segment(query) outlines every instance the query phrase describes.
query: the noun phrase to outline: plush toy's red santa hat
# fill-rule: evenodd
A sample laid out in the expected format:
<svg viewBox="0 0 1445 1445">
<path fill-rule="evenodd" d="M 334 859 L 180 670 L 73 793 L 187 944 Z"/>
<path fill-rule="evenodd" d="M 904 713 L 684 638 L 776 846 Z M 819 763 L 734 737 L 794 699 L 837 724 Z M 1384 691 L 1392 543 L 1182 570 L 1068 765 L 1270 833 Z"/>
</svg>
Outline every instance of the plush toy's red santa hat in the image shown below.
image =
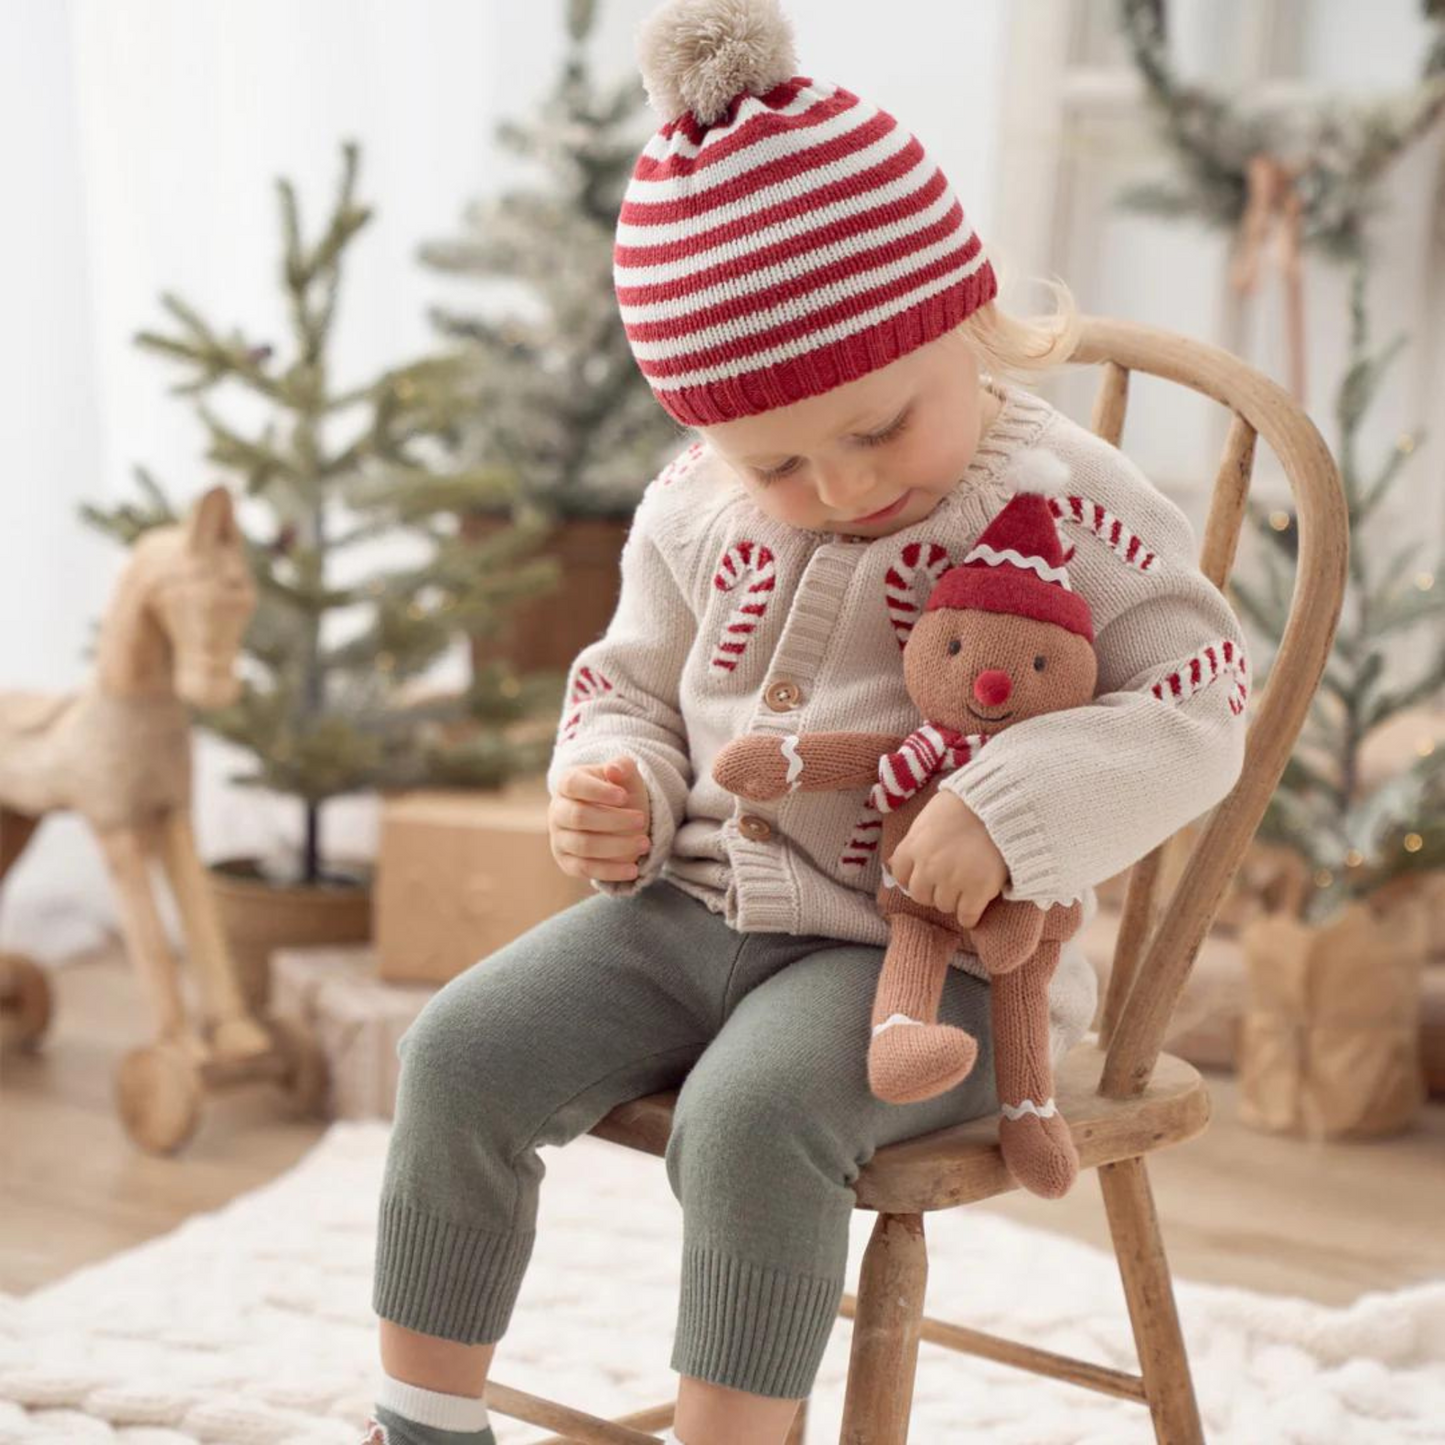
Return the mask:
<svg viewBox="0 0 1445 1445">
<path fill-rule="evenodd" d="M 1020 455 L 1010 472 L 1019 489 L 1005 507 L 993 518 L 963 562 L 944 573 L 935 586 L 924 609 L 980 609 L 1053 623 L 1094 642 L 1091 612 L 1087 602 L 1072 590 L 1051 499 L 1066 492 L 1069 476 L 1067 465 L 1054 453 L 1036 447 Z"/>
</svg>

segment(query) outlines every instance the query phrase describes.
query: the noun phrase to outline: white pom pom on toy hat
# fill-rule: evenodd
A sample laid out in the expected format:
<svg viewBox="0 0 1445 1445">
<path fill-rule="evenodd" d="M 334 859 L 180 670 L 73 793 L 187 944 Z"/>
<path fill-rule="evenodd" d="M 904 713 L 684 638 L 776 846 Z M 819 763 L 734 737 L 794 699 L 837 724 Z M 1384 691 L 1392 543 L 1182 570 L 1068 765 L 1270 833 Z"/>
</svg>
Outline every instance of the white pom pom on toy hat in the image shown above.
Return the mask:
<svg viewBox="0 0 1445 1445">
<path fill-rule="evenodd" d="M 650 105 L 665 123 L 690 111 L 701 125 L 710 125 L 725 113 L 734 98 L 743 92 L 763 96 L 796 73 L 797 61 L 791 27 L 776 0 L 669 0 L 645 21 L 637 37 L 637 58 Z"/>
<path fill-rule="evenodd" d="M 1068 495 L 1071 482 L 1071 473 L 1069 467 L 1058 454 L 1044 447 L 1031 447 L 1016 455 L 1003 478 L 1016 494 L 1028 493 L 1048 497 L 1062 497 Z"/>
</svg>

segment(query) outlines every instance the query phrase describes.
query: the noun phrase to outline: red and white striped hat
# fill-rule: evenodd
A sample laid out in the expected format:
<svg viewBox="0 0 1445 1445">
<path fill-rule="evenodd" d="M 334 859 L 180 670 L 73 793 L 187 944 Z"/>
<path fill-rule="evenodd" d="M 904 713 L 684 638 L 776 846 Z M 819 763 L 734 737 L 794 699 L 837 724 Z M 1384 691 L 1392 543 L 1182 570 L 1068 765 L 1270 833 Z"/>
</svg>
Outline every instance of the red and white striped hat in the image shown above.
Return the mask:
<svg viewBox="0 0 1445 1445">
<path fill-rule="evenodd" d="M 636 360 L 663 408 L 687 426 L 718 424 L 805 399 L 879 369 L 942 335 L 997 294 L 995 274 L 946 178 L 896 119 L 836 84 L 797 74 L 790 26 L 774 0 L 670 0 L 651 15 L 638 34 L 638 56 L 651 105 L 665 122 L 639 155 L 623 200 L 614 248 L 614 278 L 623 324 Z"/>
</svg>

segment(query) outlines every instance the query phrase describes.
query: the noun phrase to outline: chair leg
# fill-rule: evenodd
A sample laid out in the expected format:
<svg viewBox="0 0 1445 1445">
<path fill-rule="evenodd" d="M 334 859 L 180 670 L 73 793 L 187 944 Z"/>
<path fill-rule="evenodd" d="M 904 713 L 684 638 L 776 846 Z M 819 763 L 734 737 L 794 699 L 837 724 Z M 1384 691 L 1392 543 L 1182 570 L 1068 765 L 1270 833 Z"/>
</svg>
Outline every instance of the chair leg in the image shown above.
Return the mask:
<svg viewBox="0 0 1445 1445">
<path fill-rule="evenodd" d="M 878 1215 L 860 1270 L 840 1445 L 906 1445 L 927 1278 L 927 1251 L 921 1214 Z"/>
<path fill-rule="evenodd" d="M 806 1420 L 809 1401 L 805 1398 L 800 1402 L 792 1425 L 784 1445 L 805 1445 L 806 1427 Z"/>
<path fill-rule="evenodd" d="M 1204 1436 L 1152 1194 L 1143 1159 L 1137 1158 L 1100 1166 L 1098 1174 L 1141 1366 L 1141 1372 L 1159 1445 L 1203 1445 Z"/>
</svg>

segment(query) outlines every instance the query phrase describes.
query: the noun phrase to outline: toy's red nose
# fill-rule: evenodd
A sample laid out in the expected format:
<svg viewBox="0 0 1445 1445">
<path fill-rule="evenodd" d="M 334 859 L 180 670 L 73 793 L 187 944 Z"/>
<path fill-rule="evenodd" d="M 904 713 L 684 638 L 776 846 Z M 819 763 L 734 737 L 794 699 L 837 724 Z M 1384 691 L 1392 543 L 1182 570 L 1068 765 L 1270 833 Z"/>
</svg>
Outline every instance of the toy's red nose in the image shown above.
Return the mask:
<svg viewBox="0 0 1445 1445">
<path fill-rule="evenodd" d="M 974 683 L 975 697 L 986 706 L 996 706 L 1007 701 L 1011 694 L 1012 688 L 1009 676 L 1005 671 L 995 669 L 985 671 L 979 674 Z"/>
</svg>

